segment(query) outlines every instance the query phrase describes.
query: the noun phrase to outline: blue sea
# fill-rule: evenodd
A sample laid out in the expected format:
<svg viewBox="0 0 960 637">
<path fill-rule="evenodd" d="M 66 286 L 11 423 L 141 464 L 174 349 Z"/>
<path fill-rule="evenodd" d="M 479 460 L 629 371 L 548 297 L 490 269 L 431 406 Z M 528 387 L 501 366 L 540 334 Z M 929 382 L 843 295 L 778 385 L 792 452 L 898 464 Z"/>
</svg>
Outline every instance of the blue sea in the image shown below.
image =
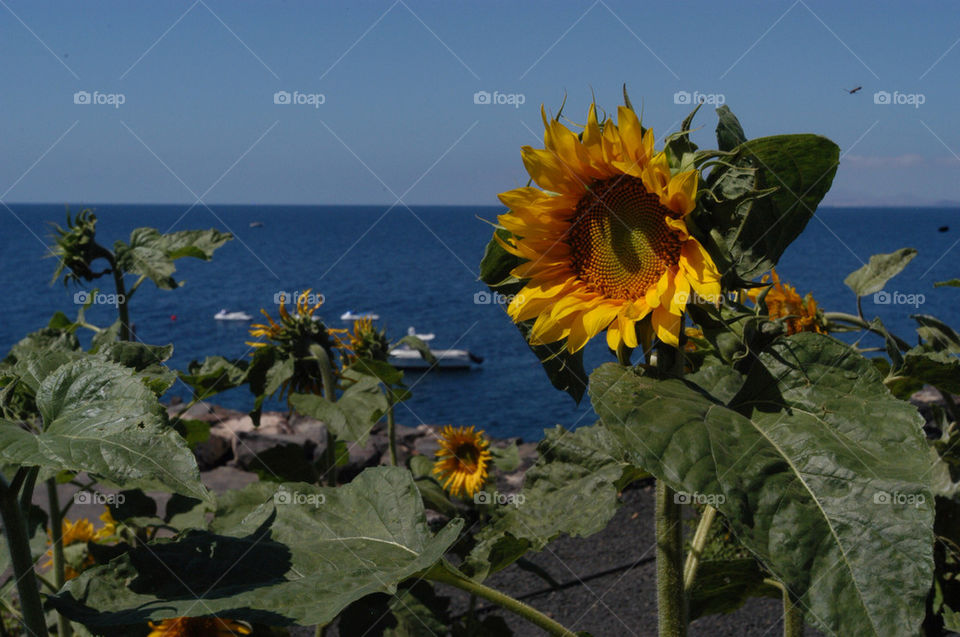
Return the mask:
<svg viewBox="0 0 960 637">
<path fill-rule="evenodd" d="M 347 310 L 376 312 L 393 339 L 403 336 L 409 327 L 436 334 L 433 346 L 465 348 L 484 358 L 483 364 L 469 371 L 406 372 L 414 397 L 398 409 L 398 421 L 411 427 L 420 423 L 476 425 L 493 435 L 539 440 L 545 427 L 590 424 L 594 419 L 586 398 L 580 406 L 553 388 L 500 305 L 474 301 L 487 288 L 478 281 L 478 266 L 492 229 L 482 219 L 495 220 L 499 207 L 263 206 L 108 205 L 70 206 L 73 212 L 92 206 L 99 220 L 97 240 L 108 247 L 142 225 L 163 231 L 214 228 L 236 235 L 209 263 L 187 258 L 177 261 L 178 291 L 161 291 L 146 282 L 130 302 L 138 339 L 151 344 L 175 344 L 171 367 L 183 369 L 190 361 L 212 355 L 239 357 L 249 354 L 246 323 L 215 321 L 212 316 L 221 308 L 256 314 L 262 306 L 275 316 L 274 294 L 312 289 L 327 299 L 319 312 L 331 326 L 348 327 L 338 317 Z M 864 315 L 877 316 L 908 341 L 916 339 L 910 313 L 930 313 L 953 322 L 960 303 L 960 289 L 932 287 L 935 281 L 960 277 L 960 209 L 821 208 L 803 235 L 787 250 L 778 268 L 781 277 L 795 285 L 802 295 L 811 290 L 824 309 L 856 313 L 855 299 L 842 280 L 873 254 L 910 246 L 921 251 L 905 272 L 888 284 L 891 304 L 864 299 Z M 53 222 L 64 224 L 65 206 L 13 204 L 0 212 L 0 284 L 8 308 L 0 326 L 0 348 L 5 352 L 28 332 L 43 327 L 56 310 L 75 317 L 74 295 L 80 288 L 50 283 L 57 261 L 45 257 Z M 252 396 L 240 389 L 216 397 L 215 402 L 244 411 L 252 407 Z M 589 345 L 586 354 L 588 369 L 610 359 L 602 338 Z M 87 319 L 104 326 L 115 320 L 114 307 L 94 306 Z M 112 282 L 104 277 L 100 292 L 112 292 Z M 171 393 L 188 396 L 182 384 Z"/>
</svg>

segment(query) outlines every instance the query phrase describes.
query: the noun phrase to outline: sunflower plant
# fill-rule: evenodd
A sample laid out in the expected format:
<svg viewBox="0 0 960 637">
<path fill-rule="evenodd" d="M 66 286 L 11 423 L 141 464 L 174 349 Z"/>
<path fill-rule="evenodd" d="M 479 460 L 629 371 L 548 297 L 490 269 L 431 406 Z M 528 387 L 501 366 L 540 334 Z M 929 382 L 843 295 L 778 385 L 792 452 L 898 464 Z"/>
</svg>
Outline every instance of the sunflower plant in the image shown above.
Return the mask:
<svg viewBox="0 0 960 637">
<path fill-rule="evenodd" d="M 811 295 L 803 298 L 771 271 L 789 244 L 801 233 L 833 179 L 840 158 L 836 144 L 816 135 L 784 135 L 750 140 L 729 107 L 718 108 L 717 149 L 701 151 L 690 138 L 694 111 L 657 151 L 653 131 L 642 124 L 626 95 L 615 116 L 601 118 L 592 104 L 579 131 L 545 115 L 543 148 L 523 147 L 521 155 L 533 184 L 500 195 L 508 211 L 501 215 L 481 265 L 482 278 L 497 292 L 516 295 L 507 310 L 542 363 L 553 385 L 579 400 L 587 389 L 600 422 L 574 431 L 547 432 L 537 466 L 527 474 L 527 500 L 540 502 L 536 510 L 507 511 L 494 519 L 468 557 L 466 566 L 480 576 L 499 569 L 558 534 L 587 535 L 601 529 L 616 508 L 616 492 L 646 472 L 656 478 L 656 547 L 660 636 L 685 635 L 692 599 L 700 609 L 712 594 L 709 582 L 748 578 L 741 564 L 701 560 L 713 520 L 719 518 L 783 598 L 786 635 L 799 635 L 804 621 L 836 634 L 910 634 L 920 623 L 932 573 L 932 498 L 926 478 L 930 460 L 917 409 L 891 395 L 883 376 L 860 348 L 830 337 L 838 317 L 821 311 Z M 587 376 L 582 360 L 583 347 L 600 333 L 616 363 L 603 364 Z M 690 543 L 682 536 L 681 509 L 693 496 L 710 498 Z M 908 494 L 915 507 L 881 506 L 885 492 Z M 542 517 L 546 509 L 557 511 L 545 529 Z"/>
</svg>

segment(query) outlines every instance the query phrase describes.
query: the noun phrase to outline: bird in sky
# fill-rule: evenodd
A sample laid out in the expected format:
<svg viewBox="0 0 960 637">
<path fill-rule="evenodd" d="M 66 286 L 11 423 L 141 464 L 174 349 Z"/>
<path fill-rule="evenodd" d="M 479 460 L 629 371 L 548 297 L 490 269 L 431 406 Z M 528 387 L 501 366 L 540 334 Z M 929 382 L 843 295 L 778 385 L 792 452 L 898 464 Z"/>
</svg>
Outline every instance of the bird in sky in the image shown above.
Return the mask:
<svg viewBox="0 0 960 637">
<path fill-rule="evenodd" d="M 856 93 L 862 89 L 862 86 L 858 86 L 852 89 L 843 89 L 846 91 L 850 94 L 852 94 Z"/>
</svg>

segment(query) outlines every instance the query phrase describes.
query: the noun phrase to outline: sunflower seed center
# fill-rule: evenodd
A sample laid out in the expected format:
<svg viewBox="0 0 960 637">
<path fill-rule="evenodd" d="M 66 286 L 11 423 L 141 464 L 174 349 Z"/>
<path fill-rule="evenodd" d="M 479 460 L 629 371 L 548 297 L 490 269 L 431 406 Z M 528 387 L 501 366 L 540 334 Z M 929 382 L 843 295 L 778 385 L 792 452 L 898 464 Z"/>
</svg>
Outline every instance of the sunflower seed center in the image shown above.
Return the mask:
<svg viewBox="0 0 960 637">
<path fill-rule="evenodd" d="M 667 268 L 677 266 L 682 243 L 674 230 L 666 225 L 665 217 L 677 215 L 661 204 L 658 197 L 645 189 L 641 179 L 627 174 L 595 182 L 577 205 L 566 240 L 571 248 L 572 266 L 575 273 L 594 290 L 610 298 L 623 299 L 641 298 L 651 286 L 655 285 Z"/>
</svg>

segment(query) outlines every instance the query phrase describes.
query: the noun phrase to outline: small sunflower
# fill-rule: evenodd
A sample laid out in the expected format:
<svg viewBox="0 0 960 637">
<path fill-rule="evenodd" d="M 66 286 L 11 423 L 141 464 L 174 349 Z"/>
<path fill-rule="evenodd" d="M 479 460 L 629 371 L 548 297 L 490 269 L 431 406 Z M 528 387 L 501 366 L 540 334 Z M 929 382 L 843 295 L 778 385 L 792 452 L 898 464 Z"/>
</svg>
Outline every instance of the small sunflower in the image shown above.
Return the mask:
<svg viewBox="0 0 960 637">
<path fill-rule="evenodd" d="M 772 319 L 786 318 L 787 334 L 791 335 L 799 332 L 810 331 L 822 334 L 827 333 L 818 309 L 818 306 L 811 293 L 802 298 L 792 285 L 782 283 L 775 270 L 771 269 L 770 275 L 764 275 L 760 283 L 771 281 L 772 285 L 764 298 L 768 311 L 768 316 Z M 764 288 L 753 288 L 748 293 L 748 297 L 756 303 Z"/>
<path fill-rule="evenodd" d="M 453 495 L 470 497 L 482 488 L 487 478 L 491 455 L 489 448 L 489 442 L 485 437 L 483 431 L 475 432 L 473 426 L 455 428 L 449 425 L 443 428 L 439 441 L 440 447 L 437 453 L 438 458 L 434 465 L 433 472 L 443 483 L 444 488 Z"/>
<path fill-rule="evenodd" d="M 98 518 L 105 523 L 99 530 L 95 530 L 93 524 L 86 518 L 80 518 L 75 523 L 66 518 L 62 519 L 62 537 L 61 541 L 64 548 L 74 545 L 83 545 L 76 548 L 82 549 L 74 556 L 73 564 L 65 564 L 64 569 L 65 580 L 69 580 L 75 578 L 85 569 L 95 563 L 94 558 L 85 549 L 87 542 L 104 542 L 114 537 L 116 533 L 116 523 L 108 509 Z M 53 551 L 52 547 L 46 551 L 46 560 L 42 566 L 45 570 L 53 567 Z M 52 534 L 48 531 L 48 544 L 52 544 Z"/>
<path fill-rule="evenodd" d="M 508 252 L 527 260 L 511 272 L 527 283 L 507 308 L 514 322 L 536 319 L 529 337 L 532 344 L 546 344 L 566 339 L 567 350 L 574 353 L 605 328 L 608 347 L 637 347 L 636 323 L 649 316 L 654 334 L 667 344 L 678 345 L 682 315 L 692 290 L 707 300 L 720 298 L 720 273 L 705 248 L 689 234 L 685 218 L 695 207 L 699 178 L 696 169 L 672 175 L 665 153 L 654 153 L 654 133 L 642 127 L 632 108 L 619 107 L 616 124 L 608 118 L 600 124 L 595 105 L 590 105 L 585 128 L 580 136 L 542 113 L 545 129 L 545 149 L 522 148 L 523 161 L 531 178 L 541 189 L 526 186 L 500 194 L 499 198 L 511 211 L 499 217 L 500 224 L 514 236 L 505 242 L 496 237 Z"/>
<path fill-rule="evenodd" d="M 147 637 L 232 637 L 236 635 L 249 635 L 253 630 L 245 623 L 233 620 L 214 617 L 181 617 L 155 622 L 150 622 L 149 625 L 152 630 Z"/>
<path fill-rule="evenodd" d="M 321 374 L 317 363 L 310 351 L 311 346 L 320 345 L 325 349 L 331 361 L 335 365 L 334 350 L 342 347 L 340 336 L 346 334 L 349 330 L 329 328 L 314 314 L 322 304 L 322 300 L 312 305 L 308 302 L 311 290 L 307 290 L 297 298 L 294 312 L 290 314 L 285 305 L 285 299 L 281 298 L 278 311 L 280 318 L 279 324 L 262 308 L 261 312 L 267 319 L 267 324 L 253 324 L 249 335 L 266 339 L 246 343 L 257 350 L 254 353 L 255 358 L 270 348 L 274 348 L 280 357 L 290 358 L 294 359 L 294 373 L 290 380 L 284 383 L 280 393 L 281 397 L 288 392 L 321 393 Z"/>
<path fill-rule="evenodd" d="M 390 344 L 384 330 L 374 327 L 371 318 L 364 318 L 354 321 L 353 329 L 349 336 L 349 344 L 345 347 L 349 350 L 351 359 L 364 358 L 386 362 L 389 358 Z"/>
</svg>

